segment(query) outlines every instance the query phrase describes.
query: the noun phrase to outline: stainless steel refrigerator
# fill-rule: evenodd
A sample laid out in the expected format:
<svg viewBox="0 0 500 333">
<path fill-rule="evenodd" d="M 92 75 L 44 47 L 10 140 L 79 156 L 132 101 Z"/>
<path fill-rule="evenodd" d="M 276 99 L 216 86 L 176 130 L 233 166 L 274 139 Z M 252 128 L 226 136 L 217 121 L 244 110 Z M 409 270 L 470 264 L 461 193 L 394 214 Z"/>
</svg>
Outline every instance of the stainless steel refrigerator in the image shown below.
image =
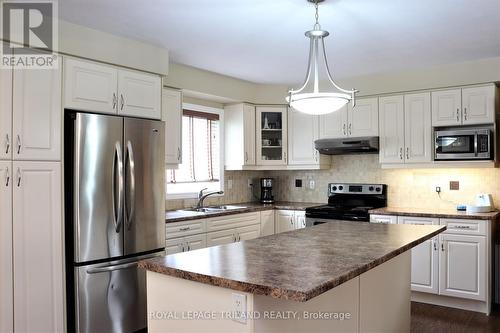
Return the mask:
<svg viewBox="0 0 500 333">
<path fill-rule="evenodd" d="M 146 305 L 145 272 L 137 267 L 138 260 L 163 254 L 165 244 L 164 217 L 165 208 L 164 187 L 164 159 L 165 131 L 163 122 L 143 119 L 75 112 L 65 109 L 65 195 L 66 259 L 68 309 L 68 332 L 134 332 L 146 327 Z"/>
</svg>

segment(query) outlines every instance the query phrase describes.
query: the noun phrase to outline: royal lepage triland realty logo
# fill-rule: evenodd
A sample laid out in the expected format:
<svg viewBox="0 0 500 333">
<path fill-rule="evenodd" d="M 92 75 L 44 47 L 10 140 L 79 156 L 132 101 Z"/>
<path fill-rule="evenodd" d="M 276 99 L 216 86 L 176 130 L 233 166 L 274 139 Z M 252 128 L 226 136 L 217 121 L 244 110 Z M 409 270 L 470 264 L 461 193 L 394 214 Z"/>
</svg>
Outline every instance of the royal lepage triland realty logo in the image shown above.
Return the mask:
<svg viewBox="0 0 500 333">
<path fill-rule="evenodd" d="M 1 49 L 1 68 L 20 68 L 49 69 L 58 67 L 58 57 L 56 53 L 58 49 L 57 16 L 57 1 L 53 0 L 27 1 L 19 0 L 0 0 L 1 36 L 3 41 Z"/>
</svg>

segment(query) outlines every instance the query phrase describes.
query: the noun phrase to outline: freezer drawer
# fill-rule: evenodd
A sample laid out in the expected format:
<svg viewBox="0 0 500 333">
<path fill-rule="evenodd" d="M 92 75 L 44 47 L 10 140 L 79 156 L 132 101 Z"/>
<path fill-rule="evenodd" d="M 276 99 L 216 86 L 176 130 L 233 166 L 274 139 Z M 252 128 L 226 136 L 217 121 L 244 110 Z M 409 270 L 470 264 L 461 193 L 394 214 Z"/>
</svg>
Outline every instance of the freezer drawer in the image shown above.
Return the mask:
<svg viewBox="0 0 500 333">
<path fill-rule="evenodd" d="M 137 268 L 137 261 L 153 256 L 150 255 L 118 261 L 85 266 L 75 267 L 76 331 L 80 333 L 94 333 L 105 332 L 130 333 L 147 327 L 146 288 L 146 270 Z M 163 255 L 164 251 L 152 255 L 154 256 Z"/>
</svg>

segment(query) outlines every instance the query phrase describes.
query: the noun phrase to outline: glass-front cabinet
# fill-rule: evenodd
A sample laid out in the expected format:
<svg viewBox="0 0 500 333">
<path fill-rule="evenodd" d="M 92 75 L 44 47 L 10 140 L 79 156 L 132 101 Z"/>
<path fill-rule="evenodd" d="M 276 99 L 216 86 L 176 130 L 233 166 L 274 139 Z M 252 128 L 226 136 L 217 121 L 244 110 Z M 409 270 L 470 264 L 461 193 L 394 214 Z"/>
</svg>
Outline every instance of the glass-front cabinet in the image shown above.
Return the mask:
<svg viewBox="0 0 500 333">
<path fill-rule="evenodd" d="M 256 151 L 257 165 L 287 165 L 287 110 L 286 106 L 260 106 L 256 108 Z"/>
</svg>

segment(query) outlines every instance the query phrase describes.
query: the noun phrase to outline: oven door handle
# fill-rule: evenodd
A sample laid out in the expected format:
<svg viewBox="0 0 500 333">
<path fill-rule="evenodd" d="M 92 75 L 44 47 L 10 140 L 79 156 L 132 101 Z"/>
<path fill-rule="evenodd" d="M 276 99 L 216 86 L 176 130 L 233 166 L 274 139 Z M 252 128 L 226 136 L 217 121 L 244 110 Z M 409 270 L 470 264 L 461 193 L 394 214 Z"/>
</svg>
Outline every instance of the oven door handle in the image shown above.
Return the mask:
<svg viewBox="0 0 500 333">
<path fill-rule="evenodd" d="M 474 135 L 474 156 L 478 157 L 478 132 L 476 131 Z"/>
</svg>

